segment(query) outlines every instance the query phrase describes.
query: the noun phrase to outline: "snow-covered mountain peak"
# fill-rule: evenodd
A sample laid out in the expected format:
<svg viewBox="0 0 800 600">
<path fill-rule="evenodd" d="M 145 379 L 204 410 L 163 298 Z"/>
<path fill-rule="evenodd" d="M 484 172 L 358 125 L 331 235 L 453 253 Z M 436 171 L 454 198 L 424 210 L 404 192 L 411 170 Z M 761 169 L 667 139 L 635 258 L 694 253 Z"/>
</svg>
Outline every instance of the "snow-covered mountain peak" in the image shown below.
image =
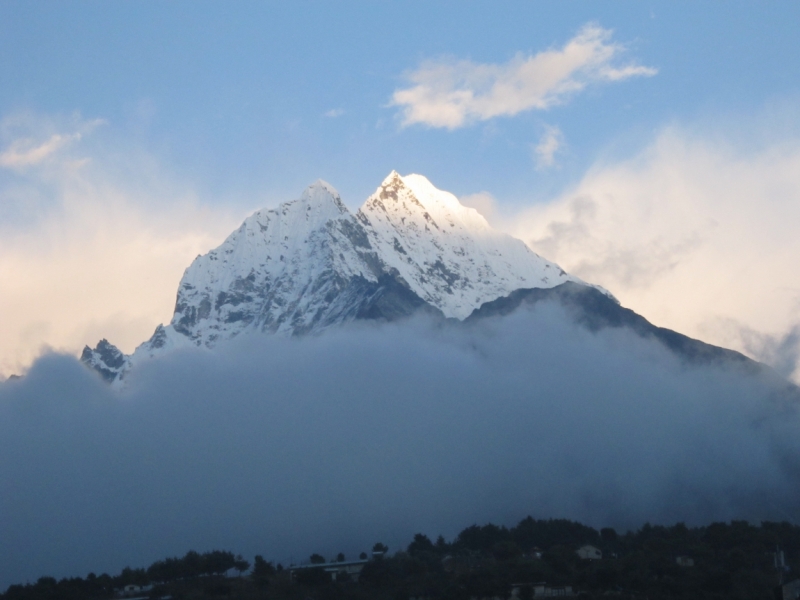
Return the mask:
<svg viewBox="0 0 800 600">
<path fill-rule="evenodd" d="M 401 178 L 405 186 L 428 212 L 434 219 L 448 221 L 460 221 L 462 225 L 473 233 L 478 235 L 492 230 L 485 217 L 473 208 L 462 205 L 455 195 L 449 192 L 437 189 L 426 177 L 418 174 L 410 174 Z"/>
<path fill-rule="evenodd" d="M 303 191 L 299 199 L 283 203 L 274 209 L 263 209 L 255 213 L 251 218 L 260 216 L 260 222 L 273 218 L 278 213 L 285 226 L 291 223 L 295 226 L 305 230 L 311 230 L 323 226 L 330 219 L 335 219 L 345 216 L 351 216 L 335 188 L 323 180 L 317 180 Z M 247 219 L 243 225 L 247 224 Z"/>
<path fill-rule="evenodd" d="M 523 242 L 493 229 L 476 210 L 463 206 L 454 195 L 438 189 L 422 175 L 402 176 L 393 170 L 353 217 L 332 185 L 320 180 L 308 187 L 298 199 L 255 212 L 218 247 L 195 259 L 185 272 L 179 286 L 174 314 L 170 324 L 158 327 L 151 339 L 139 346 L 133 355 L 127 358 L 106 342 L 84 352 L 84 361 L 109 378 L 119 379 L 137 361 L 185 346 L 211 347 L 247 331 L 294 335 L 321 331 L 333 325 L 356 319 L 397 319 L 421 309 L 461 320 L 483 304 L 522 288 L 551 288 L 567 281 L 582 283 L 529 249 Z"/>
<path fill-rule="evenodd" d="M 426 213 L 435 220 L 447 222 L 459 221 L 474 233 L 478 234 L 492 229 L 485 218 L 475 209 L 462 205 L 458 199 L 452 193 L 437 189 L 424 175 L 414 174 L 403 176 L 393 170 L 382 183 L 378 191 L 370 199 L 374 204 L 381 203 L 387 211 L 392 210 L 399 211 L 411 209 L 421 211 L 422 217 Z"/>
<path fill-rule="evenodd" d="M 538 256 L 521 241 L 493 229 L 476 210 L 462 206 L 454 195 L 438 189 L 421 175 L 402 176 L 393 171 L 367 200 L 358 212 L 357 217 L 367 231 L 372 246 L 387 266 L 397 270 L 413 291 L 427 302 L 440 309 L 446 316 L 462 319 L 483 303 L 524 287 L 551 287 L 573 279 L 556 265 Z"/>
<path fill-rule="evenodd" d="M 302 203 L 307 206 L 325 206 L 332 204 L 341 210 L 344 206 L 338 192 L 332 185 L 321 179 L 318 179 L 304 190 L 299 200 Z"/>
<path fill-rule="evenodd" d="M 220 339 L 228 339 L 246 330 L 258 330 L 289 334 L 300 333 L 325 324 L 329 316 L 325 311 L 351 278 L 358 277 L 366 281 L 377 281 L 381 271 L 378 260 L 371 248 L 364 232 L 331 185 L 321 180 L 309 186 L 297 200 L 286 202 L 275 208 L 259 210 L 248 218 L 219 247 L 196 259 L 185 272 L 179 286 L 175 312 L 166 333 L 168 341 L 175 331 L 195 344 L 211 347 Z M 152 341 L 144 344 L 142 352 L 149 352 L 147 347 Z"/>
</svg>

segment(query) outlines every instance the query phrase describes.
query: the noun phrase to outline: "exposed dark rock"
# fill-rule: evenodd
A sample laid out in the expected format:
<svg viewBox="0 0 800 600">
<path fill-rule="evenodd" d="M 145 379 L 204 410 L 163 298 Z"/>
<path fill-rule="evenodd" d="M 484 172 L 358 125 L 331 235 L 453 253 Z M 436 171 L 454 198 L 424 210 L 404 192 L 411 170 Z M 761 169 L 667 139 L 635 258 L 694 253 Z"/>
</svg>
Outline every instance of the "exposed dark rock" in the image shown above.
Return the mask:
<svg viewBox="0 0 800 600">
<path fill-rule="evenodd" d="M 655 326 L 642 316 L 629 309 L 623 307 L 613 299 L 595 288 L 571 282 L 548 289 L 519 289 L 504 297 L 485 303 L 465 319 L 465 323 L 475 323 L 483 319 L 508 315 L 522 307 L 535 305 L 540 302 L 551 301 L 560 304 L 575 321 L 591 331 L 598 331 L 605 328 L 626 328 L 644 338 L 657 340 L 681 359 L 691 364 L 713 364 L 733 368 L 771 381 L 774 385 L 774 400 L 800 402 L 800 389 L 767 366 L 751 359 L 738 352 L 705 343 L 669 329 Z"/>
<path fill-rule="evenodd" d="M 629 309 L 623 307 L 613 299 L 595 288 L 571 282 L 567 282 L 552 288 L 519 289 L 506 296 L 483 304 L 464 321 L 468 323 L 494 316 L 508 315 L 522 306 L 531 306 L 543 301 L 554 301 L 564 307 L 577 322 L 592 331 L 597 331 L 601 329 L 626 327 L 643 337 L 656 339 L 678 355 L 694 362 L 732 362 L 744 365 L 751 363 L 755 366 L 759 364 L 736 351 L 714 346 L 665 328 L 655 326 L 640 315 Z"/>
<path fill-rule="evenodd" d="M 373 284 L 374 290 L 360 306 L 355 316 L 356 319 L 387 321 L 394 321 L 408 317 L 419 312 L 444 319 L 443 313 L 437 308 L 427 303 L 414 292 L 396 275 L 384 274 L 379 279 L 377 284 Z"/>
<path fill-rule="evenodd" d="M 102 339 L 97 345 L 95 349 L 91 349 L 88 345 L 84 348 L 80 358 L 82 362 L 99 373 L 105 380 L 110 382 L 115 380 L 119 376 L 125 365 L 126 361 L 126 357 L 117 347 L 110 343 L 106 339 Z"/>
</svg>

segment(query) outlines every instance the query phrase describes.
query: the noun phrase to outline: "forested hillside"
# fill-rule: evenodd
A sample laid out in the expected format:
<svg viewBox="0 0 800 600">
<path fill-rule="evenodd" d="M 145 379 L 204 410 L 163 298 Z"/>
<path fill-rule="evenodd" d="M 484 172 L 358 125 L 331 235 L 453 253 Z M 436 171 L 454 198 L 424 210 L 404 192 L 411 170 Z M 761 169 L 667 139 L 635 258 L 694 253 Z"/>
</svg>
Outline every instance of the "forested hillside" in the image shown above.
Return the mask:
<svg viewBox="0 0 800 600">
<path fill-rule="evenodd" d="M 599 530 L 568 520 L 538 520 L 528 517 L 512 528 L 489 525 L 467 527 L 452 542 L 417 534 L 406 548 L 390 553 L 379 543 L 357 579 L 343 574 L 333 577 L 323 570 L 348 561 L 341 553 L 327 561 L 316 552 L 301 571 L 294 565 L 273 564 L 256 555 L 252 563 L 228 551 L 189 552 L 183 557 L 160 560 L 145 568 L 127 568 L 115 576 L 89 574 L 86 578 L 56 579 L 44 576 L 33 584 L 10 586 L 0 600 L 82 600 L 111 598 L 128 585 L 142 586 L 139 595 L 155 598 L 319 599 L 394 600 L 422 597 L 448 599 L 518 596 L 522 600 L 535 596 L 537 584 L 554 588 L 569 586 L 578 597 L 718 599 L 773 599 L 778 582 L 794 579 L 800 571 L 800 527 L 787 523 L 763 523 L 757 526 L 740 521 L 690 528 L 681 523 L 670 527 L 645 525 L 641 529 L 623 534 L 609 528 Z M 576 551 L 587 544 L 602 552 L 602 559 L 582 560 Z M 776 565 L 776 552 L 784 552 L 785 566 Z"/>
</svg>

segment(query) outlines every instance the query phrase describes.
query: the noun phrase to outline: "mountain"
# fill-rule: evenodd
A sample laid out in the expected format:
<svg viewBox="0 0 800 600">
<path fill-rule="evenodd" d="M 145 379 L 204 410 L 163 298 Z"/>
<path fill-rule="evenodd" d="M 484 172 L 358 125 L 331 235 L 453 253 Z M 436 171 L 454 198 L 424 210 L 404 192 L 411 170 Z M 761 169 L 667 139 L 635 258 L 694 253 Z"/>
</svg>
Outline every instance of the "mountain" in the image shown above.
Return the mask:
<svg viewBox="0 0 800 600">
<path fill-rule="evenodd" d="M 760 371 L 760 365 L 738 352 L 708 344 L 666 328 L 657 327 L 633 311 L 622 306 L 607 295 L 592 287 L 568 282 L 548 289 L 518 289 L 508 295 L 486 303 L 477 309 L 464 321 L 468 324 L 478 322 L 484 319 L 509 315 L 522 307 L 531 307 L 541 302 L 554 302 L 564 308 L 574 321 L 592 331 L 610 328 L 625 328 L 642 337 L 655 339 L 679 356 L 693 363 L 721 363 L 740 366 L 752 372 Z"/>
<path fill-rule="evenodd" d="M 483 303 L 505 295 L 516 289 L 527 287 L 548 288 L 567 281 L 583 282 L 565 273 L 561 268 L 537 255 L 520 240 L 494 230 L 476 210 L 461 205 L 454 195 L 436 189 L 425 177 L 418 175 L 400 176 L 393 171 L 355 215 L 366 231 L 371 244 L 388 270 L 395 270 L 417 295 L 440 310 L 448 317 L 463 319 Z"/>
<path fill-rule="evenodd" d="M 525 288 L 516 290 L 507 295 L 485 303 L 470 314 L 464 321 L 465 325 L 475 324 L 487 319 L 504 317 L 518 310 L 533 307 L 540 302 L 551 302 L 559 305 L 574 322 L 594 332 L 604 329 L 623 328 L 643 338 L 657 341 L 685 363 L 698 366 L 713 365 L 733 370 L 755 377 L 768 384 L 769 396 L 774 406 L 788 407 L 800 403 L 800 388 L 786 379 L 768 366 L 753 360 L 738 352 L 705 343 L 669 329 L 656 326 L 640 315 L 624 307 L 607 294 L 594 287 L 574 282 L 566 282 L 550 288 Z"/>
<path fill-rule="evenodd" d="M 583 286 L 588 285 L 530 250 L 522 241 L 492 229 L 476 210 L 462 206 L 454 195 L 436 188 L 422 175 L 401 176 L 393 171 L 353 216 L 334 188 L 322 180 L 311 185 L 298 199 L 253 214 L 217 248 L 195 259 L 180 281 L 173 318 L 168 325 L 158 325 L 152 337 L 127 357 L 106 340 L 83 350 L 82 360 L 109 381 L 118 381 L 135 364 L 176 348 L 192 346 L 214 347 L 218 343 L 246 332 L 298 335 L 313 334 L 348 321 L 363 319 L 395 320 L 422 310 L 441 317 L 463 320 L 480 306 L 522 288 L 546 289 L 568 282 Z"/>
<path fill-rule="evenodd" d="M 111 382 L 119 382 L 134 365 L 181 347 L 213 347 L 244 333 L 266 333 L 287 336 L 315 334 L 350 321 L 361 320 L 396 321 L 421 311 L 433 316 L 469 324 L 504 315 L 543 301 L 559 303 L 576 322 L 593 331 L 605 328 L 625 328 L 642 337 L 655 339 L 686 362 L 727 364 L 780 382 L 778 387 L 796 398 L 799 390 L 766 367 L 737 352 L 713 346 L 653 324 L 617 302 L 607 291 L 578 279 L 530 250 L 523 242 L 493 229 L 476 210 L 461 205 L 455 196 L 434 187 L 424 176 L 412 174 L 404 177 L 393 171 L 353 216 L 334 188 L 323 180 L 310 185 L 298 199 L 254 213 L 217 248 L 196 258 L 185 272 L 179 285 L 174 313 L 169 325 L 159 325 L 152 336 L 128 356 L 103 338 L 95 348 L 85 347 L 80 360 Z"/>
</svg>

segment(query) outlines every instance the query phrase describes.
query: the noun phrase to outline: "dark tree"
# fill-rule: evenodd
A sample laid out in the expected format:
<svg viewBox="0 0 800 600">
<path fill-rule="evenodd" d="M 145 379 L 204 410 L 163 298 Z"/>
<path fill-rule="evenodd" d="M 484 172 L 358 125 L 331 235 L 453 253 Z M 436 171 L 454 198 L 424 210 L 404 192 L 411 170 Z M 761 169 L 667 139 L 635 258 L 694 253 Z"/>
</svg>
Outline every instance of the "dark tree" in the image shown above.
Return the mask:
<svg viewBox="0 0 800 600">
<path fill-rule="evenodd" d="M 276 569 L 270 561 L 266 561 L 261 555 L 256 555 L 254 559 L 253 568 L 253 575 L 259 575 L 270 576 L 276 573 Z"/>
<path fill-rule="evenodd" d="M 618 537 L 617 532 L 612 528 L 602 528 L 600 531 L 600 535 L 602 540 L 608 542 L 613 542 L 617 541 Z"/>
<path fill-rule="evenodd" d="M 234 561 L 234 568 L 238 571 L 240 578 L 244 571 L 248 570 L 251 564 L 240 555 L 237 555 Z"/>
<path fill-rule="evenodd" d="M 187 578 L 196 577 L 202 573 L 202 560 L 199 554 L 195 551 L 189 551 L 182 560 L 182 571 L 181 578 Z"/>
<path fill-rule="evenodd" d="M 324 564 L 326 561 L 324 557 L 319 554 L 315 553 L 310 556 L 309 560 L 311 564 Z"/>
<path fill-rule="evenodd" d="M 331 582 L 331 576 L 322 569 L 324 568 L 306 568 L 298 570 L 295 574 L 295 579 L 298 583 L 306 585 L 317 586 Z"/>
<path fill-rule="evenodd" d="M 232 552 L 215 550 L 204 554 L 200 556 L 200 573 L 207 575 L 220 575 L 236 567 L 236 558 Z"/>
<path fill-rule="evenodd" d="M 407 552 L 413 556 L 417 556 L 434 551 L 434 546 L 430 539 L 423 534 L 419 533 L 414 535 L 413 541 L 408 545 Z"/>
<path fill-rule="evenodd" d="M 275 574 L 276 570 L 272 563 L 264 560 L 264 558 L 260 555 L 256 555 L 253 564 L 252 579 L 257 586 L 261 588 L 266 587 L 269 583 L 269 578 Z"/>
</svg>

